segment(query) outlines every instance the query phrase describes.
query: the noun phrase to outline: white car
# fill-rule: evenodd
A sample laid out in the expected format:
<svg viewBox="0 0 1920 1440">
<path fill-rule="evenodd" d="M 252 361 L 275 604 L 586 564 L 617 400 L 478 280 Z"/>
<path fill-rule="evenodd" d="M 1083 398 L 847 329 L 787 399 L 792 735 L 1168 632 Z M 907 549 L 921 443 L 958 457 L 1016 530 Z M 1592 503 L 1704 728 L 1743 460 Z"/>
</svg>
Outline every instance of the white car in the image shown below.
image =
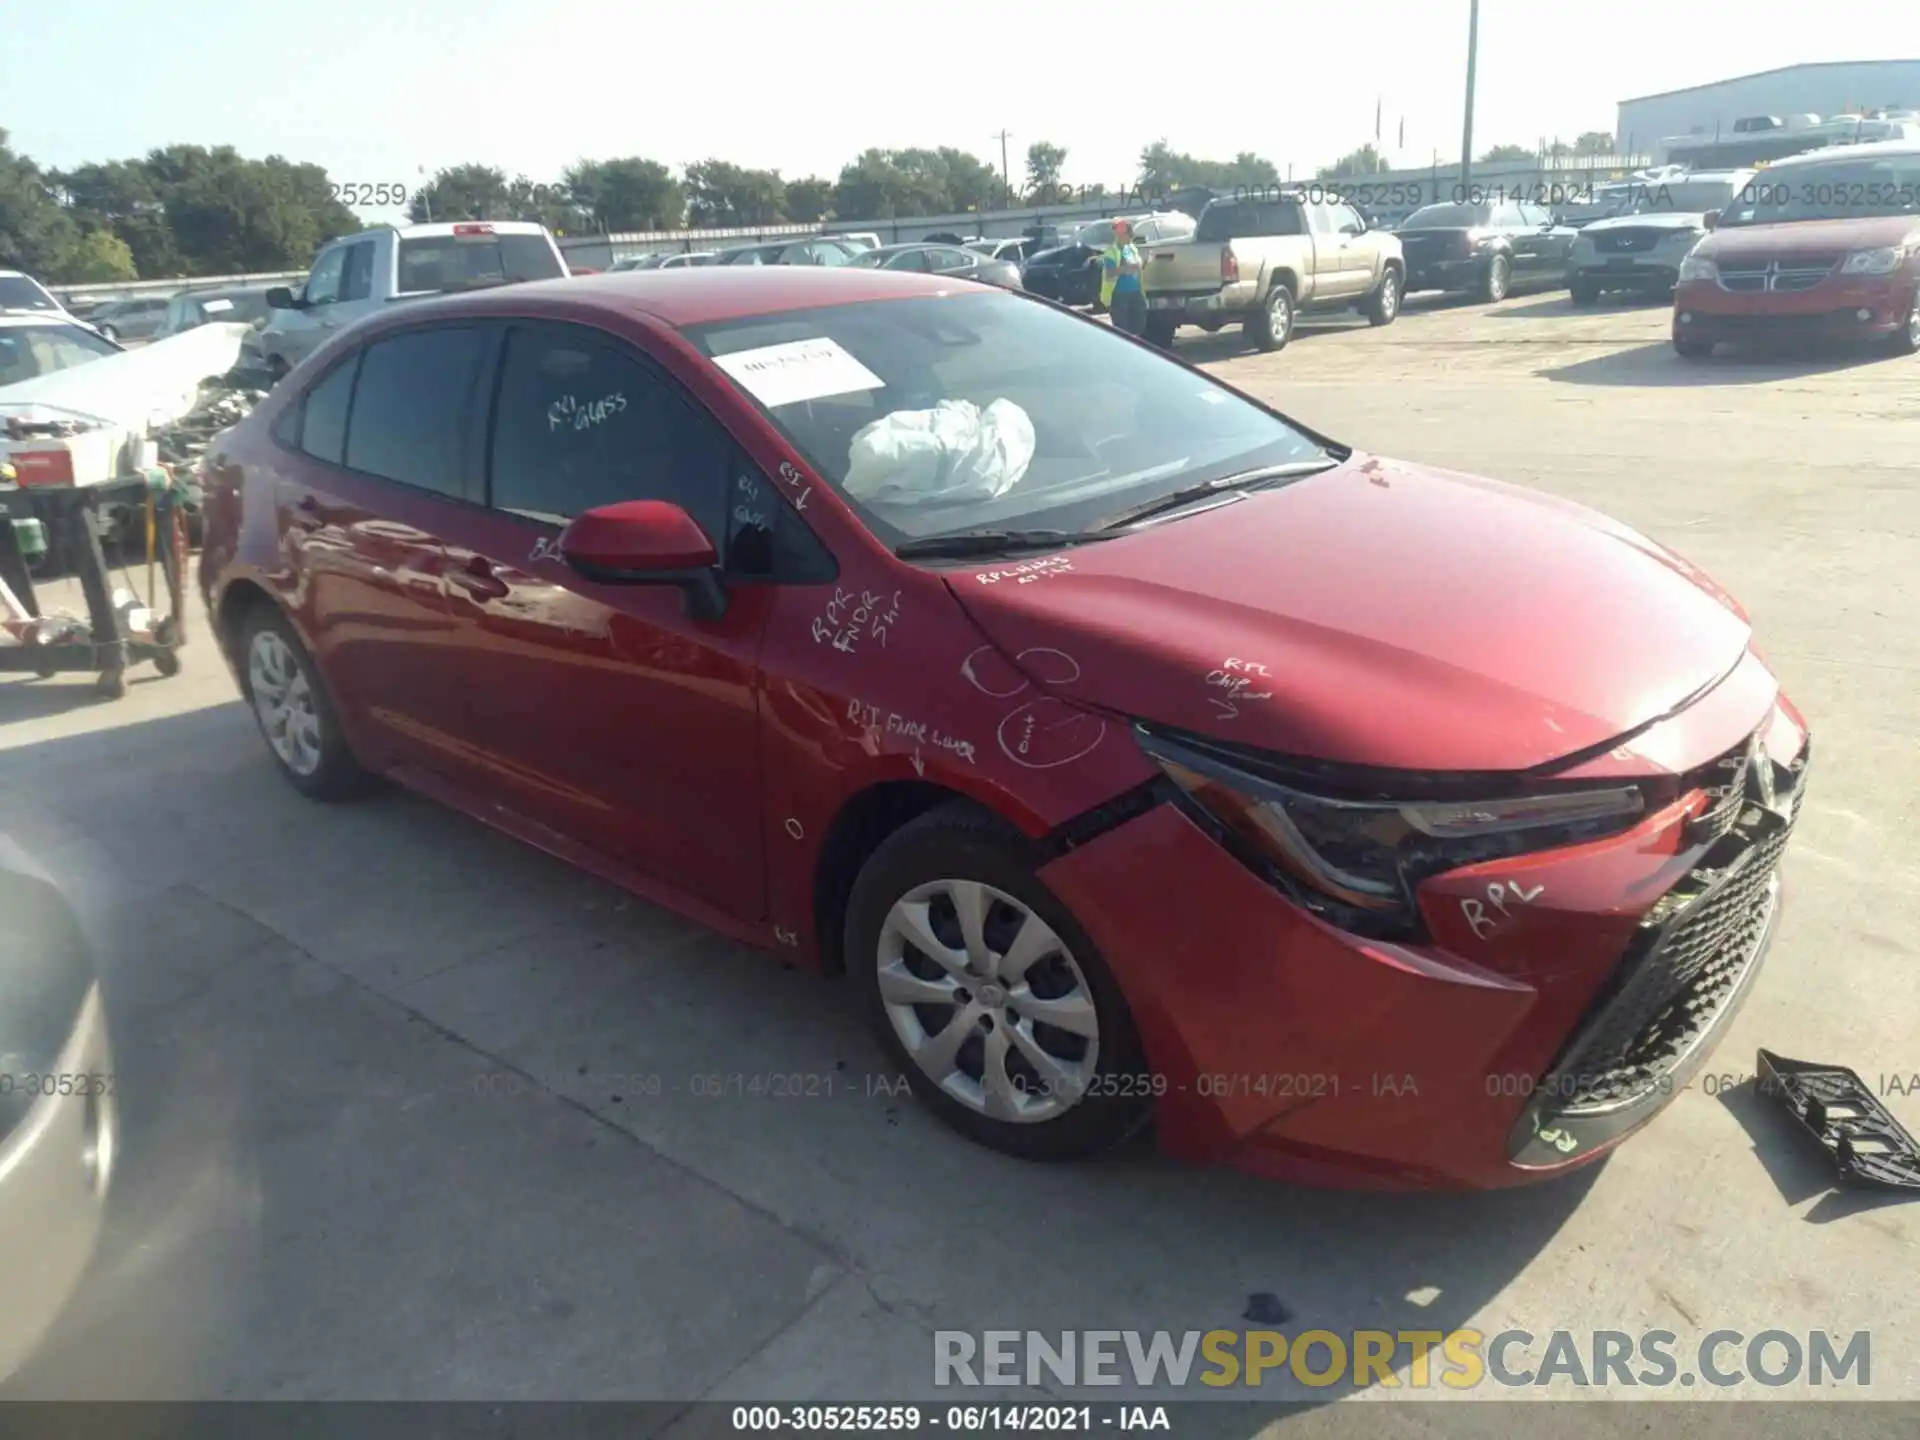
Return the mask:
<svg viewBox="0 0 1920 1440">
<path fill-rule="evenodd" d="M 72 319 L 62 303 L 32 277 L 16 270 L 0 270 L 0 313 L 20 312 L 57 315 Z"/>
</svg>

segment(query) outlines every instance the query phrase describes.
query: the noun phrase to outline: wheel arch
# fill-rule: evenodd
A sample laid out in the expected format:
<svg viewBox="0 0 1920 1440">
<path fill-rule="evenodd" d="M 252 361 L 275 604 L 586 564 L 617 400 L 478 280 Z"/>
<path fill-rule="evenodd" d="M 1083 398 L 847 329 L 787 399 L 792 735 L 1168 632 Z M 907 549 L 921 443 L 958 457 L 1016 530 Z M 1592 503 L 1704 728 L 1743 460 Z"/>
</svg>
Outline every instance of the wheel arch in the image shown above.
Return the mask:
<svg viewBox="0 0 1920 1440">
<path fill-rule="evenodd" d="M 846 796 L 827 828 L 815 862 L 813 880 L 813 921 L 821 971 L 832 976 L 845 973 L 844 938 L 847 908 L 856 880 L 868 860 L 893 834 L 933 810 L 956 804 L 1005 824 L 1010 834 L 1022 834 L 1019 828 L 978 799 L 934 781 L 891 779 L 874 782 Z"/>
</svg>

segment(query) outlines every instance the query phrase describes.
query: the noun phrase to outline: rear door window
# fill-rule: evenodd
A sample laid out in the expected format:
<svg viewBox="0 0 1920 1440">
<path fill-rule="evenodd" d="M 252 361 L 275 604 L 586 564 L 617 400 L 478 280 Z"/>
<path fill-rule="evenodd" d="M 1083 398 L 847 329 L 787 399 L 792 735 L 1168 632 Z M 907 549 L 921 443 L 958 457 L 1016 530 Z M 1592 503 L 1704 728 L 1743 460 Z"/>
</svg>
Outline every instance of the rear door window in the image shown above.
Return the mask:
<svg viewBox="0 0 1920 1440">
<path fill-rule="evenodd" d="M 345 463 L 348 468 L 456 498 L 467 496 L 465 448 L 486 347 L 486 333 L 477 325 L 405 331 L 370 344 L 362 355 L 345 444 Z"/>
</svg>

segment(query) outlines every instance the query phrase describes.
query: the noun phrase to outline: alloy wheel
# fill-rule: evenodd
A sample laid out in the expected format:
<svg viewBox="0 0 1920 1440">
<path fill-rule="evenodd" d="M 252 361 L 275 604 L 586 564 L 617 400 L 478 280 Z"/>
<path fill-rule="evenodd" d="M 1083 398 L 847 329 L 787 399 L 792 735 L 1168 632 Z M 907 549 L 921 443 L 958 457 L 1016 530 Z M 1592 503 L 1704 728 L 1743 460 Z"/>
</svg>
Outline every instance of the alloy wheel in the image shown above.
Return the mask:
<svg viewBox="0 0 1920 1440">
<path fill-rule="evenodd" d="M 267 742 L 279 760 L 297 775 L 310 777 L 319 769 L 322 759 L 321 723 L 312 685 L 303 665 L 285 640 L 271 630 L 261 630 L 253 636 L 248 653 L 248 682 L 253 705 Z"/>
<path fill-rule="evenodd" d="M 1099 1020 L 1092 989 L 1063 939 L 1029 906 L 999 889 L 974 881 L 947 879 L 918 885 L 895 901 L 882 925 L 877 955 L 879 995 L 894 1033 L 921 1072 L 956 1102 L 990 1119 L 1024 1125 L 1055 1119 L 1070 1109 L 1089 1091 L 1099 1065 Z"/>
</svg>

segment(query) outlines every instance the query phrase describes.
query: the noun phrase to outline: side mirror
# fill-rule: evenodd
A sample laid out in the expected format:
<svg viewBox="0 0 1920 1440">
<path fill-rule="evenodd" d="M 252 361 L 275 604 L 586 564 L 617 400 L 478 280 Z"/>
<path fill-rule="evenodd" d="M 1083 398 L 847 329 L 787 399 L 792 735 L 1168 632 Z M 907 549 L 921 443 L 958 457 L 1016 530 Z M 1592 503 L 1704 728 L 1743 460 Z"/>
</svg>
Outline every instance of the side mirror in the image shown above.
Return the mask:
<svg viewBox="0 0 1920 1440">
<path fill-rule="evenodd" d="M 665 501 L 630 501 L 599 507 L 574 517 L 558 541 L 564 561 L 587 579 L 604 584 L 670 584 L 685 590 L 689 614 L 698 620 L 718 620 L 725 612 L 728 597 L 718 575 L 718 556 L 713 542 L 682 507 Z"/>
<path fill-rule="evenodd" d="M 1721 210 L 1713 210 L 1705 213 L 1703 220 L 1703 228 L 1710 231 L 1716 228 L 1721 217 Z"/>
<path fill-rule="evenodd" d="M 267 305 L 274 309 L 298 309 L 299 305 L 290 288 L 285 286 L 274 286 L 267 290 L 264 297 Z"/>
</svg>

